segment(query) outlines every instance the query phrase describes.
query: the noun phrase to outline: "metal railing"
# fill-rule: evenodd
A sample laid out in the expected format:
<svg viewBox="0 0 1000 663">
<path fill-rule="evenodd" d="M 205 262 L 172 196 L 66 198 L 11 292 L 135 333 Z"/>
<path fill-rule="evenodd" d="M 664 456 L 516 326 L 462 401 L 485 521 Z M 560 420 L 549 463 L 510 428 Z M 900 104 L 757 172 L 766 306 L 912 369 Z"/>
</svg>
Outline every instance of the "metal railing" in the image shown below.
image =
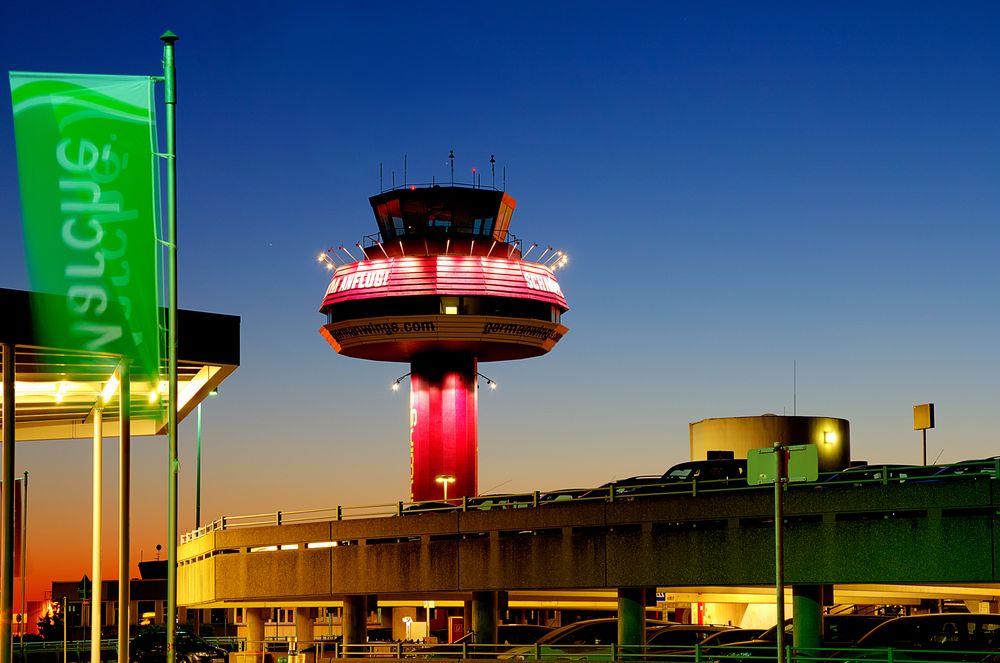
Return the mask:
<svg viewBox="0 0 1000 663">
<path fill-rule="evenodd" d="M 351 506 L 340 505 L 320 508 L 230 516 L 224 516 L 181 536 L 181 543 L 188 543 L 217 530 L 380 517 L 403 516 L 412 514 L 437 512 L 441 513 L 530 508 L 552 508 L 558 505 L 591 502 L 611 502 L 655 497 L 684 495 L 695 497 L 706 494 L 737 493 L 770 489 L 770 486 L 748 486 L 744 479 L 696 480 L 632 485 L 613 485 L 583 490 L 579 489 L 466 497 L 458 499 Z M 985 478 L 996 480 L 1000 473 L 1000 456 L 988 462 L 965 466 L 958 464 L 904 468 L 892 465 L 873 465 L 860 468 L 819 474 L 818 481 L 790 484 L 789 490 L 795 491 L 854 486 L 858 487 L 896 483 L 918 484 L 923 483 L 967 481 Z M 955 472 L 964 467 L 974 467 L 976 471 Z"/>
</svg>

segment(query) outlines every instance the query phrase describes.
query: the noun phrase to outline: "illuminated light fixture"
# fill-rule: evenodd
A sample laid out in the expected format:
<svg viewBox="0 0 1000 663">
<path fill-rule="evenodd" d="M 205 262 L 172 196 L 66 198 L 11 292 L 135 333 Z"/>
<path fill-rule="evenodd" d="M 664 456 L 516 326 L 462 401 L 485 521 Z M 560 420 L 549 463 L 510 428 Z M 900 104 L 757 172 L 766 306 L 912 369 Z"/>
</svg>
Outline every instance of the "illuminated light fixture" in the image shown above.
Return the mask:
<svg viewBox="0 0 1000 663">
<path fill-rule="evenodd" d="M 494 239 L 492 244 L 489 250 L 486 255 L 487 259 L 491 254 L 497 243 L 498 242 Z"/>
<path fill-rule="evenodd" d="M 404 249 L 402 241 L 400 239 L 399 243 L 401 254 L 404 258 L 405 256 L 405 249 Z"/>
<path fill-rule="evenodd" d="M 553 251 L 553 247 L 549 246 L 542 252 L 542 253 L 539 258 L 536 262 L 540 264 L 542 264 L 545 259 L 546 255 L 551 251 Z"/>
<path fill-rule="evenodd" d="M 824 444 L 828 445 L 832 445 L 836 443 L 836 432 L 827 431 L 823 433 L 823 440 Z"/>
<path fill-rule="evenodd" d="M 357 244 L 356 242 L 356 247 L 360 250 L 365 257 L 366 260 L 370 260 L 370 258 L 365 250 L 360 243 L 359 241 Z"/>
<path fill-rule="evenodd" d="M 449 475 L 439 475 L 435 478 L 435 482 L 443 486 L 443 497 L 444 501 L 448 501 L 448 486 L 456 481 L 456 477 Z"/>
<path fill-rule="evenodd" d="M 108 403 L 114 395 L 119 385 L 119 380 L 116 375 L 112 375 L 105 385 L 105 386 L 101 394 L 101 397 L 104 403 Z"/>
<path fill-rule="evenodd" d="M 533 249 L 537 248 L 538 244 L 537 243 L 533 243 L 529 248 L 522 256 L 522 260 L 526 260 L 528 255 L 530 254 Z"/>
<path fill-rule="evenodd" d="M 299 545 L 297 544 L 283 544 L 280 546 L 280 550 L 297 550 L 299 549 Z"/>
<path fill-rule="evenodd" d="M 392 391 L 398 391 L 400 387 L 401 382 L 411 374 L 409 372 L 394 380 L 391 386 Z"/>
<path fill-rule="evenodd" d="M 481 373 L 477 372 L 477 376 L 485 380 L 487 384 L 491 390 L 496 390 L 497 386 L 497 382 Z"/>
<path fill-rule="evenodd" d="M 251 547 L 248 551 L 252 553 L 261 552 L 272 552 L 278 550 L 278 545 L 272 545 L 268 546 Z"/>
<path fill-rule="evenodd" d="M 551 257 L 546 261 L 545 266 L 551 267 L 551 265 L 559 261 L 564 254 L 561 250 L 559 251 L 555 251 Z"/>
<path fill-rule="evenodd" d="M 516 249 L 521 243 L 521 240 L 517 239 L 510 245 L 510 249 L 509 249 L 507 258 L 510 259 L 513 253 Z"/>
<path fill-rule="evenodd" d="M 56 390 L 55 399 L 57 404 L 63 402 L 68 388 L 68 383 L 65 381 L 60 381 Z"/>
<path fill-rule="evenodd" d="M 159 397 L 159 393 L 157 389 L 150 390 L 148 397 L 148 402 L 151 404 L 155 404 Z"/>
<path fill-rule="evenodd" d="M 389 257 L 381 242 L 377 242 L 376 244 L 383 253 L 386 259 L 390 258 Z"/>
<path fill-rule="evenodd" d="M 349 251 L 346 247 L 340 245 L 339 250 L 343 251 L 350 257 L 353 262 L 357 262 L 357 260 Z"/>
<path fill-rule="evenodd" d="M 311 549 L 337 547 L 339 543 L 336 541 L 328 541 L 322 542 L 307 543 L 306 548 Z"/>
</svg>

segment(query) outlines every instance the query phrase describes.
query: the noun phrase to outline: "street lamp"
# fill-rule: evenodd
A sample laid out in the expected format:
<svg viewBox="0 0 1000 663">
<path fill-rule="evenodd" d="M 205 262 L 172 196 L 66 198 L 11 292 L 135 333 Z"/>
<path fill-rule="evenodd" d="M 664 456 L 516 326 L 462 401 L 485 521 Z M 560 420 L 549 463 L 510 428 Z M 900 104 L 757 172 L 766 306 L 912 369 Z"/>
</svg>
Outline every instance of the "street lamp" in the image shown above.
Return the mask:
<svg viewBox="0 0 1000 663">
<path fill-rule="evenodd" d="M 455 476 L 445 475 L 438 475 L 435 480 L 439 484 L 443 485 L 443 497 L 444 501 L 448 501 L 448 485 L 455 482 L 456 480 Z"/>
</svg>

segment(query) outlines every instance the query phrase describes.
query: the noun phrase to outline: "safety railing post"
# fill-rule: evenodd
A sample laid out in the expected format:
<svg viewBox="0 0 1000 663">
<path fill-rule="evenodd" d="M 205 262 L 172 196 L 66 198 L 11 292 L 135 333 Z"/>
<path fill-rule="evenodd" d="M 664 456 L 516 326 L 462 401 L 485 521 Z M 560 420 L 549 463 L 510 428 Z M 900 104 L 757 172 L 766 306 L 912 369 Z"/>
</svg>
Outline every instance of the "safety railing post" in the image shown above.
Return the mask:
<svg viewBox="0 0 1000 663">
<path fill-rule="evenodd" d="M 539 500 L 540 496 L 539 491 L 535 490 L 537 491 L 533 491 L 533 508 L 537 508 L 539 504 Z"/>
<path fill-rule="evenodd" d="M 535 643 L 534 644 L 534 656 L 535 660 L 539 660 L 541 659 L 540 650 L 540 646 L 537 642 Z"/>
<path fill-rule="evenodd" d="M 610 643 L 610 660 L 618 660 L 619 656 L 618 647 L 616 643 Z"/>
<path fill-rule="evenodd" d="M 463 659 L 467 659 L 469 658 L 468 647 L 468 642 L 463 640 L 462 645 L 462 657 Z"/>
<path fill-rule="evenodd" d="M 276 519 L 276 525 L 280 526 L 282 523 L 282 512 L 280 511 L 276 511 L 276 516 L 275 521 Z"/>
<path fill-rule="evenodd" d="M 399 640 L 396 644 L 396 654 L 397 658 L 402 659 L 403 657 L 403 642 Z"/>
<path fill-rule="evenodd" d="M 404 502 L 401 501 L 397 502 L 397 516 L 401 516 L 403 511 L 403 503 Z"/>
<path fill-rule="evenodd" d="M 338 504 L 336 514 L 337 512 L 337 520 L 343 520 L 343 517 L 342 506 Z"/>
</svg>

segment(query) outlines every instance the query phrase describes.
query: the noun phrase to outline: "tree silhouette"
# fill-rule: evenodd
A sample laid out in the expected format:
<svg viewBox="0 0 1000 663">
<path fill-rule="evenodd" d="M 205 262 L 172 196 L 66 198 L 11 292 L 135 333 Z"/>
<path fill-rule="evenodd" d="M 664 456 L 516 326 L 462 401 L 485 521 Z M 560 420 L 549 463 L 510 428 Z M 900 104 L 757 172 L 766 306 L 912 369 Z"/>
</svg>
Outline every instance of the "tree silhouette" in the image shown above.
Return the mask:
<svg viewBox="0 0 1000 663">
<path fill-rule="evenodd" d="M 37 620 L 38 631 L 41 637 L 46 641 L 51 641 L 62 640 L 63 636 L 63 620 L 62 607 L 60 603 L 50 603 L 50 608 Z"/>
</svg>

